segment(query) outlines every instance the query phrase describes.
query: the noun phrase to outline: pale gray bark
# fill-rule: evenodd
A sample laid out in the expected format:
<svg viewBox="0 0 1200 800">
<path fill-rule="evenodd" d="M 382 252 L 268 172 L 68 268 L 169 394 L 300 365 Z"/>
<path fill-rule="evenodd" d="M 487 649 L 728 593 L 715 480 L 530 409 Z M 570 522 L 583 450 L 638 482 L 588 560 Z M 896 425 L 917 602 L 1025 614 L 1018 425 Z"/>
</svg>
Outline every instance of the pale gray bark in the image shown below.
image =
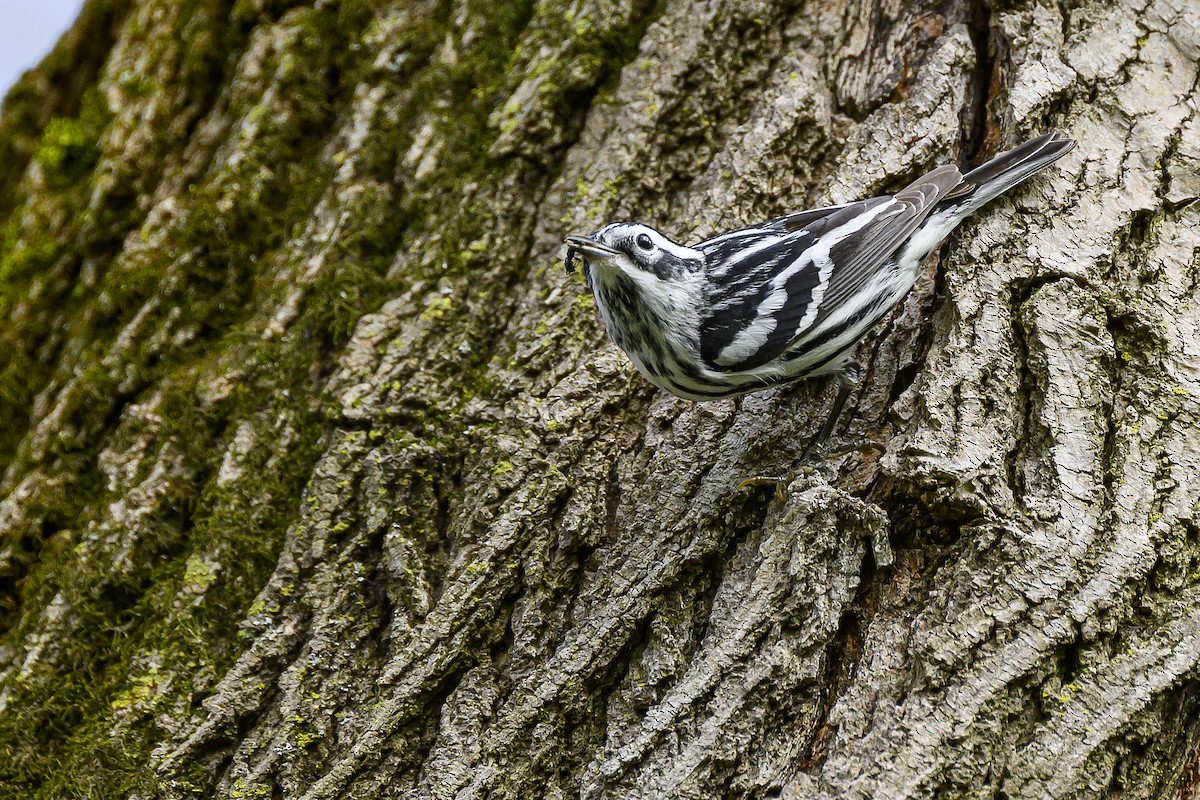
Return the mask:
<svg viewBox="0 0 1200 800">
<path fill-rule="evenodd" d="M 73 788 L 132 797 L 1038 798 L 1191 796 L 1200 768 L 1200 524 L 1197 520 L 1200 374 L 1200 11 L 1192 0 L 1005 4 L 704 0 L 441 4 L 405 1 L 388 5 L 172 4 L 93 5 L 77 36 L 114 30 L 91 96 L 63 105 L 71 126 L 34 119 L 4 130 L 21 170 L 0 172 L 7 222 L 0 297 L 10 328 L 1 334 L 0 537 L 0 780 L 51 797 Z M 585 287 L 560 268 L 562 235 L 633 217 L 687 240 L 786 211 L 890 191 L 940 162 L 972 163 L 1049 129 L 1080 142 L 1056 167 L 988 207 L 951 239 L 899 309 L 859 351 L 866 379 L 836 437 L 880 443 L 794 475 L 783 496 L 737 488 L 749 476 L 789 472 L 833 394 L 810 384 L 700 406 L 652 391 L 605 336 Z"/>
</svg>

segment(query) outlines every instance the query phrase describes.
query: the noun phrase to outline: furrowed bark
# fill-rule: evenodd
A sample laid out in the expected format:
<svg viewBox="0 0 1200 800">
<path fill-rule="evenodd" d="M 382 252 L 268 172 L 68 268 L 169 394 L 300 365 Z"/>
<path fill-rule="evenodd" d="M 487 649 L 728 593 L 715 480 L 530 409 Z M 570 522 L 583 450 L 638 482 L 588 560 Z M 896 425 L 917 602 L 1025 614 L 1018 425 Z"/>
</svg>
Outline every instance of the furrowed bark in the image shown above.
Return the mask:
<svg viewBox="0 0 1200 800">
<path fill-rule="evenodd" d="M 17 797 L 587 798 L 1192 797 L 1200 771 L 1200 525 L 1197 521 L 1200 225 L 1200 16 L 1187 0 L 1135 3 L 775 2 L 748 0 L 326 3 L 93 0 L 58 50 L 9 94 L 0 113 L 0 412 L 0 785 Z M 793 475 L 783 495 L 737 488 L 749 476 L 788 473 L 833 395 L 815 383 L 700 406 L 652 391 L 607 339 L 582 281 L 561 271 L 561 237 L 623 218 L 647 221 L 685 241 L 795 209 L 892 191 L 941 162 L 971 165 L 1048 129 L 1080 142 L 1057 166 L 989 206 L 956 233 L 901 306 L 858 352 L 866 378 L 835 438 L 879 443 Z"/>
</svg>

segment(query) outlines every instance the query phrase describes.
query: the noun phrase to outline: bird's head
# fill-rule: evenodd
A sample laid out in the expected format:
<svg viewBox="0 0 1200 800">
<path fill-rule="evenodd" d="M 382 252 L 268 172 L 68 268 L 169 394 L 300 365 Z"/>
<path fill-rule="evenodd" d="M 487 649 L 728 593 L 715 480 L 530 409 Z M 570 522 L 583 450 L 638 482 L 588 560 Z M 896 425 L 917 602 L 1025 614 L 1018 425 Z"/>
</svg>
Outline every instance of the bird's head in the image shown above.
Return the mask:
<svg viewBox="0 0 1200 800">
<path fill-rule="evenodd" d="M 678 244 L 652 227 L 635 223 L 613 223 L 588 236 L 567 236 L 564 241 L 568 246 L 565 267 L 568 272 L 573 272 L 577 257 L 585 260 L 585 274 L 591 283 L 593 268 L 601 275 L 610 270 L 623 273 L 638 284 L 644 285 L 648 282 L 672 283 L 678 282 L 698 273 L 703 269 L 704 257 L 700 251 Z"/>
</svg>

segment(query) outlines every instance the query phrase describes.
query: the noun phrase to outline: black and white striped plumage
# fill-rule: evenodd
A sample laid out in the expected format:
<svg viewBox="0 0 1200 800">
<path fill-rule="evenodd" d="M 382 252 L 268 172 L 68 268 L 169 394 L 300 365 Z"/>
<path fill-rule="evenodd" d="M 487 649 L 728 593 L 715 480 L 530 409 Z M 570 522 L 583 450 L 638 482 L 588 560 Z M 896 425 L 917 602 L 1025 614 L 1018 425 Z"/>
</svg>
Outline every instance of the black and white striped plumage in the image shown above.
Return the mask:
<svg viewBox="0 0 1200 800">
<path fill-rule="evenodd" d="M 652 384 L 691 400 L 717 399 L 817 375 L 838 374 L 845 385 L 854 380 L 853 347 L 913 286 L 921 263 L 964 218 L 1001 193 L 1051 164 L 1075 145 L 1060 134 L 1046 134 L 1003 154 L 963 176 L 952 164 L 934 169 L 895 195 L 794 213 L 683 247 L 649 226 L 633 223 L 613 223 L 587 237 L 568 236 L 567 270 L 579 255 L 586 261 L 585 272 L 608 332 Z M 840 395 L 835 417 L 846 397 Z"/>
</svg>

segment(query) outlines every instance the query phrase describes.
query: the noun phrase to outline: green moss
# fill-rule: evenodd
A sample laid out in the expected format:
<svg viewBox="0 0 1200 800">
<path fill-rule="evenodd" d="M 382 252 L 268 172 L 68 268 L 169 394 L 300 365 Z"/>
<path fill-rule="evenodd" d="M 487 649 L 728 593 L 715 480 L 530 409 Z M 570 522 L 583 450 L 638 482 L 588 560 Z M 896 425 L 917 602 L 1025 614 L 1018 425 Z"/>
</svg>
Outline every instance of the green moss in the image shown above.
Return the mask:
<svg viewBox="0 0 1200 800">
<path fill-rule="evenodd" d="M 156 685 L 154 674 L 125 677 L 137 653 L 161 652 L 163 673 L 192 674 L 200 662 L 220 671 L 236 656 L 236 621 L 270 573 L 284 531 L 297 512 L 294 500 L 315 459 L 326 422 L 316 409 L 309 379 L 312 365 L 347 337 L 355 301 L 334 311 L 316 304 L 302 312 L 296 335 L 263 346 L 253 314 L 261 299 L 248 290 L 249 279 L 288 230 L 306 216 L 328 176 L 315 139 L 289 138 L 286 128 L 259 154 L 260 164 L 283 155 L 286 166 L 243 193 L 225 188 L 244 180 L 230 171 L 190 196 L 191 208 L 154 250 L 122 262 L 102 275 L 98 292 L 76 296 L 81 313 L 68 316 L 67 340 L 86 343 L 78 358 L 85 363 L 105 354 L 134 314 L 141 313 L 145 330 L 193 330 L 191 342 L 165 352 L 148 337 L 129 355 L 122 377 L 96 366 L 80 371 L 70 394 L 59 396 L 75 438 L 55 441 L 45 454 L 28 453 L 26 469 L 52 470 L 58 491 L 41 491 L 26 504 L 33 512 L 71 527 L 53 537 L 21 579 L 21 606 L 43 606 L 55 593 L 63 596 L 80 630 L 95 631 L 92 639 L 64 642 L 71 673 L 33 671 L 10 697 L 18 711 L 0 719 L 0 741 L 10 757 L 0 769 L 0 784 L 26 786 L 33 797 L 71 796 L 100 788 L 118 797 L 143 784 L 149 719 L 113 732 L 112 713 L 137 714 Z M 89 563 L 74 545 L 107 505 L 105 482 L 96 470 L 95 455 L 115 396 L 136 396 L 152 387 L 159 395 L 161 428 L 150 432 L 161 448 L 181 447 L 185 468 L 142 531 L 126 533 L 134 545 L 131 572 L 112 573 L 106 563 Z M 95 138 L 81 121 L 51 124 L 37 158 L 65 191 L 90 168 Z M 238 421 L 259 415 L 265 425 L 283 419 L 297 432 L 282 452 L 275 438 L 266 438 L 246 457 L 245 478 L 225 488 L 212 479 Z M 34 237 L 29 225 L 5 235 L 3 277 L 16 289 L 57 254 Z M 249 374 L 217 406 L 199 407 L 197 393 L 214 379 L 241 371 Z M 20 359 L 6 362 L 1 387 L 32 383 Z M 166 699 L 187 701 L 191 687 L 178 680 Z M 238 568 L 213 572 L 198 553 Z M 284 191 L 303 174 L 313 191 Z M 4 399 L 13 406 L 27 404 L 27 394 L 13 392 Z M 181 593 L 199 598 L 196 604 L 176 604 Z M 175 284 L 164 292 L 162 277 L 175 272 Z M 35 222 L 57 213 L 26 215 Z M 20 623 L 7 636 L 20 639 Z M 119 453 L 123 443 L 108 441 Z"/>
<path fill-rule="evenodd" d="M 3 248 L 0 252 L 0 292 L 7 286 L 11 289 L 23 284 L 39 271 L 49 268 L 63 251 L 63 243 L 52 238 L 49 231 L 38 225 L 43 221 L 35 216 L 24 230 L 15 220 L 10 221 L 3 237 Z"/>
<path fill-rule="evenodd" d="M 270 787 L 265 785 L 260 784 L 252 786 L 248 786 L 243 778 L 236 780 L 231 788 L 230 797 L 234 800 L 265 800 L 272 797 L 273 793 Z"/>
<path fill-rule="evenodd" d="M 113 699 L 110 704 L 112 710 L 117 711 L 139 705 L 145 705 L 150 699 L 161 680 L 160 672 L 157 668 L 153 668 L 144 673 L 133 677 L 131 684 L 128 688 L 120 692 Z"/>
<path fill-rule="evenodd" d="M 210 566 L 197 554 L 193 554 L 187 561 L 185 565 L 184 581 L 185 585 L 198 592 L 202 592 L 209 587 L 216 578 L 217 572 Z"/>
<path fill-rule="evenodd" d="M 423 321 L 432 321 L 440 318 L 453 308 L 453 299 L 447 295 L 430 302 L 420 316 Z"/>
<path fill-rule="evenodd" d="M 85 93 L 79 116 L 71 119 L 55 118 L 46 126 L 35 160 L 41 167 L 46 180 L 53 185 L 68 186 L 77 182 L 88 176 L 100 156 L 99 139 L 111 120 L 112 115 L 101 93 L 93 89 Z"/>
<path fill-rule="evenodd" d="M 34 154 L 48 189 L 19 203 L 0 241 L 0 311 L 27 305 L 36 311 L 1 336 L 0 460 L 40 480 L 26 507 L 41 529 L 20 532 L 18 596 L 4 609 L 4 643 L 16 646 L 38 621 L 21 609 L 39 609 L 61 596 L 73 625 L 56 664 L 43 664 L 9 685 L 8 713 L 0 717 L 0 785 L 25 786 L 29 797 L 154 795 L 145 767 L 162 710 L 188 716 L 207 691 L 193 676 L 222 674 L 243 651 L 236 620 L 273 610 L 257 597 L 274 568 L 286 529 L 298 516 L 303 488 L 338 419 L 337 406 L 321 396 L 323 378 L 361 316 L 414 285 L 445 280 L 454 292 L 427 308 L 434 362 L 426 372 L 447 385 L 445 405 L 420 409 L 404 426 L 374 425 L 366 435 L 375 446 L 411 450 L 416 464 L 395 493 L 413 500 L 396 508 L 395 526 L 418 543 L 429 539 L 435 482 L 463 459 L 463 405 L 494 390 L 489 369 L 502 284 L 469 280 L 484 269 L 520 278 L 529 265 L 495 261 L 532 233 L 497 197 L 499 187 L 552 181 L 567 141 L 549 141 L 533 162 L 493 153 L 496 140 L 520 120 L 492 116 L 527 72 L 545 79 L 537 98 L 559 129 L 577 132 L 587 94 L 614 76 L 641 31 L 608 28 L 593 50 L 566 59 L 583 73 L 549 62 L 526 69 L 539 40 L 563 36 L 551 8 L 519 52 L 534 4 L 468 2 L 469 31 L 457 29 L 452 4 L 394 34 L 408 57 L 398 74 L 378 65 L 367 47 L 375 5 L 364 1 L 286 11 L 281 50 L 262 67 L 272 92 L 248 79 L 231 88 L 226 81 L 251 26 L 284 14 L 283 4 L 186 5 L 173 31 L 145 31 L 156 47 L 182 40 L 175 86 L 157 87 L 150 76 L 130 75 L 118 87 L 128 100 L 164 90 L 183 91 L 201 108 L 223 87 L 224 114 L 264 124 L 235 126 L 226 145 L 239 151 L 234 163 L 215 158 L 176 196 L 173 212 L 148 224 L 136 196 L 158 178 L 123 176 L 134 189 L 93 197 L 111 118 L 98 93 L 89 94 L 78 115 L 47 125 Z M 142 447 L 171 465 L 167 492 L 132 529 L 98 529 L 116 498 L 97 462 L 103 447 L 120 454 Z M 354 151 L 328 138 L 363 80 L 395 94 L 383 134 Z M 401 163 L 419 119 L 430 119 L 449 146 L 423 181 L 412 181 Z M 40 451 L 27 444 L 31 398 L 49 386 L 62 411 L 61 434 Z M 325 252 L 295 251 L 323 196 L 344 220 Z M 222 459 L 246 422 L 256 437 L 241 455 L 239 480 L 220 482 Z M 302 302 L 281 336 L 263 337 L 265 323 L 298 288 Z M 130 544 L 124 567 L 115 571 L 103 547 L 106 537 Z M 200 769 L 179 779 L 201 796 L 211 792 L 210 777 Z M 460 52 L 455 60 L 436 62 L 433 53 L 450 37 Z M 150 162 L 181 145 L 163 131 Z M 134 404 L 153 405 L 152 418 L 122 421 Z M 353 171 L 353 193 L 336 191 L 342 169 Z M 296 746 L 311 746 L 316 734 L 299 729 Z M 87 283 L 76 279 L 85 258 L 93 273 Z M 240 786 L 233 794 L 256 797 L 260 787 Z M 133 347 L 120 343 L 134 329 Z"/>
</svg>

